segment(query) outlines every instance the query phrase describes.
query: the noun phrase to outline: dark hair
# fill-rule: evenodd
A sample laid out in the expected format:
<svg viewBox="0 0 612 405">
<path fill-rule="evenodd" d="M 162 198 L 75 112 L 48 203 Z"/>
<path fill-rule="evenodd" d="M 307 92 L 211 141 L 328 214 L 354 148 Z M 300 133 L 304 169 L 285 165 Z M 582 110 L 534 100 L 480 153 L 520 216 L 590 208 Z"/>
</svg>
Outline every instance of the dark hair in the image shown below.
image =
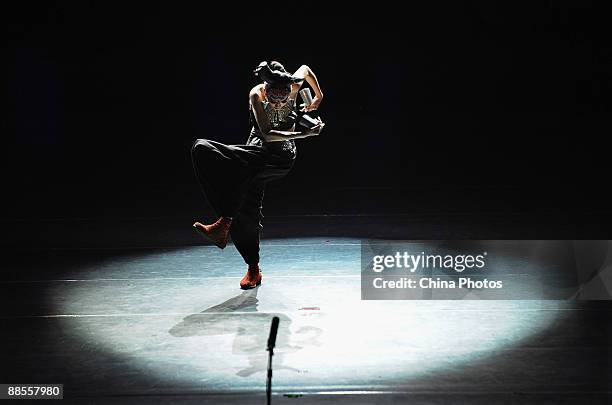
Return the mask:
<svg viewBox="0 0 612 405">
<path fill-rule="evenodd" d="M 279 88 L 285 88 L 290 87 L 291 84 L 299 81 L 286 71 L 283 65 L 276 61 L 272 61 L 269 63 L 263 60 L 254 71 L 255 75 L 261 79 L 266 85 L 266 87 Z"/>
<path fill-rule="evenodd" d="M 276 61 L 271 61 L 269 64 L 272 71 L 279 71 L 282 73 L 288 73 L 284 67 L 280 62 Z"/>
</svg>

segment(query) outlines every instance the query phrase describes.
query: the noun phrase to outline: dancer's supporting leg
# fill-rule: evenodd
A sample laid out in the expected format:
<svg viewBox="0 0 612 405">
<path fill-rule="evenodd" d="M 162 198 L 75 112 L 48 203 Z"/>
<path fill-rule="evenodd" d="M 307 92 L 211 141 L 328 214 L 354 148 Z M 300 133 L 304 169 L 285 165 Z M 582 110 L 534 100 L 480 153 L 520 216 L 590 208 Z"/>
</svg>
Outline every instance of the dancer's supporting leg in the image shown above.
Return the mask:
<svg viewBox="0 0 612 405">
<path fill-rule="evenodd" d="M 240 287 L 244 289 L 254 288 L 261 283 L 262 275 L 259 266 L 259 255 L 260 233 L 262 226 L 261 221 L 263 217 L 262 210 L 262 205 L 265 187 L 265 182 L 255 180 L 251 182 L 240 210 L 239 214 L 235 217 L 230 229 L 231 236 L 234 244 L 248 266 L 247 272 L 240 282 Z"/>
</svg>

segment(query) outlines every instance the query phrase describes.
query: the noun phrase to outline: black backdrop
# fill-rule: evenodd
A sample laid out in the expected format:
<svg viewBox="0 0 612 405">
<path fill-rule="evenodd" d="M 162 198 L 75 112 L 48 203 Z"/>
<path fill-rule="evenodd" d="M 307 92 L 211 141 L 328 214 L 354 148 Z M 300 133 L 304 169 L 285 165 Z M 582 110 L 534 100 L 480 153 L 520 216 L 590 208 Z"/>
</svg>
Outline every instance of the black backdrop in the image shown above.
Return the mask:
<svg viewBox="0 0 612 405">
<path fill-rule="evenodd" d="M 199 136 L 229 143 L 244 143 L 248 134 L 248 91 L 257 83 L 251 72 L 261 60 L 279 59 L 291 71 L 306 63 L 316 72 L 326 96 L 319 112 L 328 125 L 321 137 L 298 141 L 298 161 L 290 176 L 272 187 L 268 212 L 281 212 L 284 204 L 301 213 L 382 212 L 391 208 L 406 212 L 437 201 L 450 210 L 468 188 L 490 208 L 505 205 L 581 210 L 607 210 L 608 164 L 605 142 L 609 132 L 612 49 L 605 33 L 606 15 L 584 0 L 519 5 L 493 5 L 488 2 L 435 4 L 394 10 L 348 10 L 340 17 L 322 17 L 313 5 L 285 16 L 247 13 L 237 16 L 239 5 L 231 12 L 166 3 L 151 4 L 64 2 L 26 3 L 3 12 L 8 61 L 4 76 L 6 97 L 3 158 L 4 218 L 49 218 L 109 216 L 186 215 L 198 210 L 203 201 L 192 173 L 189 148 Z M 333 196 L 335 203 L 320 204 Z"/>
</svg>

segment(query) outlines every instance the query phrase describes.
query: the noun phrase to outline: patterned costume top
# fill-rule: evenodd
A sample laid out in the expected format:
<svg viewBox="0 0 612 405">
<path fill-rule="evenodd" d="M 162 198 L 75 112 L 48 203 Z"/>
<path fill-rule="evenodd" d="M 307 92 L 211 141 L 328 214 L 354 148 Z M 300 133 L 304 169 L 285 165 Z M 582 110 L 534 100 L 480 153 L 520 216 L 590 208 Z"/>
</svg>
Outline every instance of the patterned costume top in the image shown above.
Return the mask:
<svg viewBox="0 0 612 405">
<path fill-rule="evenodd" d="M 263 101 L 263 108 L 267 115 L 273 129 L 283 131 L 293 131 L 295 128 L 295 123 L 297 119 L 296 102 L 295 98 L 290 97 L 287 102 L 282 108 L 278 109 L 273 108 L 269 102 Z M 252 127 L 247 144 L 262 146 L 271 152 L 289 157 L 294 159 L 297 152 L 294 140 L 290 140 L 273 142 L 265 142 L 255 118 L 252 106 L 250 106 L 250 122 Z"/>
</svg>

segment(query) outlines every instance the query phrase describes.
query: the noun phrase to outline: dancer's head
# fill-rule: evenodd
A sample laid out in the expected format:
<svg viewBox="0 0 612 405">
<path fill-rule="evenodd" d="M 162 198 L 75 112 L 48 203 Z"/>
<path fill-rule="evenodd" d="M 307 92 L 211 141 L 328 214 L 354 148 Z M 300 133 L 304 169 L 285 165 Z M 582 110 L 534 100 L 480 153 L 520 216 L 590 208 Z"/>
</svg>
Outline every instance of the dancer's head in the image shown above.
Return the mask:
<svg viewBox="0 0 612 405">
<path fill-rule="evenodd" d="M 280 108 L 287 104 L 289 98 L 290 90 L 291 90 L 290 86 L 279 86 L 266 84 L 264 94 L 269 103 L 275 108 Z"/>
<path fill-rule="evenodd" d="M 294 77 L 286 71 L 283 65 L 275 60 L 269 63 L 262 61 L 255 71 L 255 73 L 264 83 L 264 94 L 267 100 L 271 103 L 274 108 L 279 108 L 285 105 L 288 101 L 289 95 L 291 91 L 291 84 L 296 81 Z"/>
</svg>

